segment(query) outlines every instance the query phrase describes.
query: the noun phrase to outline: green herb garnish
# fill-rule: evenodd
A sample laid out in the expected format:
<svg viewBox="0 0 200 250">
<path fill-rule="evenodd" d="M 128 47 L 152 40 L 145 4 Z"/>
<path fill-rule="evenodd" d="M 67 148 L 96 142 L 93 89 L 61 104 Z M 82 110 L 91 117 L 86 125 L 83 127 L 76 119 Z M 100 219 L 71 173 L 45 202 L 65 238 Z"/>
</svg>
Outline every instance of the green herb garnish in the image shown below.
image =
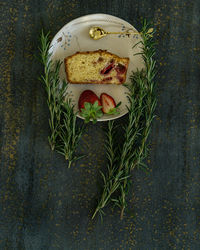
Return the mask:
<svg viewBox="0 0 200 250">
<path fill-rule="evenodd" d="M 103 107 L 98 104 L 98 101 L 95 101 L 94 104 L 87 102 L 84 103 L 84 107 L 81 111 L 80 115 L 84 118 L 85 118 L 85 123 L 89 123 L 91 121 L 95 124 L 97 121 L 97 119 L 102 117 L 103 116 L 103 112 L 101 110 L 102 108 Z"/>
<path fill-rule="evenodd" d="M 107 144 L 106 148 L 108 160 L 108 173 L 106 174 L 101 173 L 104 182 L 104 186 L 102 194 L 92 218 L 98 213 L 102 216 L 104 214 L 103 209 L 108 203 L 112 202 L 120 208 L 121 212 L 121 219 L 123 218 L 125 209 L 127 205 L 126 202 L 126 196 L 129 189 L 131 177 L 131 171 L 136 167 L 147 168 L 143 162 L 147 155 L 148 150 L 147 141 L 150 131 L 152 121 L 154 117 L 154 111 L 156 106 L 155 89 L 155 85 L 154 78 L 156 73 L 155 70 L 155 61 L 153 57 L 155 53 L 155 44 L 153 40 L 153 29 L 144 20 L 141 34 L 142 38 L 141 45 L 142 50 L 141 54 L 145 64 L 145 68 L 132 74 L 131 79 L 131 84 L 127 86 L 128 92 L 127 97 L 129 101 L 130 105 L 128 108 L 128 123 L 123 127 L 124 133 L 124 143 L 118 147 L 118 143 L 116 141 L 115 136 L 117 129 L 114 125 L 114 122 L 109 121 L 108 125 L 107 140 Z"/>
<path fill-rule="evenodd" d="M 50 134 L 48 137 L 49 143 L 52 150 L 55 150 L 64 156 L 67 161 L 68 159 L 68 167 L 70 167 L 73 161 L 82 158 L 75 155 L 76 150 L 81 136 L 83 132 L 84 126 L 78 129 L 76 125 L 76 115 L 77 115 L 74 111 L 74 107 L 71 102 L 71 100 L 66 93 L 68 85 L 64 79 L 61 83 L 59 76 L 59 73 L 62 62 L 58 61 L 57 60 L 54 64 L 51 59 L 51 54 L 49 54 L 50 43 L 49 38 L 49 33 L 45 35 L 42 31 L 40 41 L 41 39 L 40 56 L 40 60 L 44 67 L 43 75 L 39 78 L 44 84 L 47 95 L 47 104 L 49 109 L 50 115 L 49 122 L 50 130 Z"/>
</svg>

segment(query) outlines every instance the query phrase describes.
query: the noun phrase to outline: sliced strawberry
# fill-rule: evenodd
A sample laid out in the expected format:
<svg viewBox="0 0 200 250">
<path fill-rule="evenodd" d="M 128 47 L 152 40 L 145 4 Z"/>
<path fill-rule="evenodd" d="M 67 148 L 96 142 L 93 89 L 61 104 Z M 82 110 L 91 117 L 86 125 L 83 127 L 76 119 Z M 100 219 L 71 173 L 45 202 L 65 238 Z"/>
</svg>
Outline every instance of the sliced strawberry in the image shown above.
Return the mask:
<svg viewBox="0 0 200 250">
<path fill-rule="evenodd" d="M 107 114 L 111 112 L 116 106 L 115 100 L 109 95 L 105 93 L 102 93 L 100 97 L 100 98 L 102 105 L 102 109 L 103 113 Z"/>
<path fill-rule="evenodd" d="M 93 91 L 89 90 L 86 90 L 82 92 L 79 98 L 79 102 L 78 104 L 80 112 L 82 108 L 83 109 L 85 107 L 85 103 L 87 102 L 93 104 L 97 101 L 99 106 L 101 106 L 101 103 L 98 97 Z"/>
<path fill-rule="evenodd" d="M 101 110 L 102 108 L 101 103 L 98 97 L 93 91 L 89 90 L 84 90 L 86 91 L 82 92 L 79 98 L 79 102 L 78 104 L 81 116 L 85 118 L 85 122 L 93 121 L 94 124 L 97 120 L 97 118 L 100 118 L 103 114 Z"/>
</svg>

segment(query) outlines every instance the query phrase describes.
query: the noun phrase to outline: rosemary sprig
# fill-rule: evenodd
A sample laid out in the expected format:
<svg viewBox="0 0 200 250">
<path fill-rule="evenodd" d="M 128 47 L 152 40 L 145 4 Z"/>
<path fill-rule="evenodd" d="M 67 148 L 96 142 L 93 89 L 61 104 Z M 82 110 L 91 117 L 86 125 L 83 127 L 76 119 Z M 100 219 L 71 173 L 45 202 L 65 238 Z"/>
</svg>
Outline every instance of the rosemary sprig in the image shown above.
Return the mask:
<svg viewBox="0 0 200 250">
<path fill-rule="evenodd" d="M 108 124 L 107 139 L 105 146 L 107 151 L 107 157 L 108 161 L 107 168 L 107 174 L 105 175 L 101 172 L 100 172 L 102 176 L 104 184 L 104 186 L 101 198 L 95 211 L 92 217 L 93 219 L 98 212 L 100 213 L 101 218 L 104 213 L 102 209 L 109 203 L 111 199 L 111 195 L 117 190 L 119 186 L 121 181 L 125 178 L 128 178 L 123 176 L 123 171 L 120 170 L 116 168 L 117 166 L 117 159 L 116 154 L 117 156 L 117 150 L 114 146 L 115 142 L 115 138 L 114 140 L 115 135 L 114 122 L 109 120 Z"/>
<path fill-rule="evenodd" d="M 40 80 L 44 83 L 46 92 L 47 94 L 47 103 L 49 110 L 50 114 L 49 123 L 51 134 L 48 138 L 51 149 L 54 150 L 55 148 L 57 138 L 59 134 L 60 125 L 61 113 L 61 106 L 64 98 L 64 94 L 66 90 L 67 87 L 65 82 L 63 82 L 63 85 L 61 91 L 59 91 L 60 86 L 58 85 L 60 84 L 59 77 L 59 72 L 61 64 L 58 60 L 54 66 L 51 60 L 50 61 L 50 56 L 51 56 L 48 52 L 50 44 L 49 37 L 49 32 L 46 36 L 42 31 L 41 38 L 41 47 L 39 48 L 40 52 L 40 58 L 42 63 L 44 67 L 44 71 L 42 77 L 41 75 Z"/>
<path fill-rule="evenodd" d="M 41 47 L 39 48 L 40 52 L 40 60 L 44 67 L 44 71 L 40 79 L 44 83 L 47 96 L 47 103 L 50 113 L 49 124 L 51 132 L 48 138 L 51 149 L 56 151 L 65 156 L 65 159 L 68 160 L 68 167 L 70 167 L 73 161 L 82 158 L 75 156 L 75 152 L 84 129 L 83 125 L 79 130 L 76 126 L 76 114 L 74 111 L 74 107 L 71 102 L 71 100 L 66 94 L 68 84 L 64 79 L 61 83 L 59 76 L 59 73 L 62 62 L 58 61 L 57 60 L 54 64 L 51 59 L 51 54 L 49 54 L 50 43 L 49 38 L 49 32 L 45 36 L 42 30 L 41 37 Z"/>
<path fill-rule="evenodd" d="M 74 152 L 75 152 L 85 127 L 83 126 L 79 128 L 76 128 L 76 121 L 77 119 L 75 114 L 74 113 L 73 105 L 71 103 L 71 99 L 68 98 L 63 104 L 62 109 L 63 115 L 64 115 L 63 119 L 63 123 L 61 127 L 59 136 L 60 138 L 60 142 L 56 147 L 56 151 L 64 156 L 67 161 L 68 159 L 68 166 L 70 169 L 72 162 L 82 158 L 83 156 L 75 156 Z"/>
<path fill-rule="evenodd" d="M 141 44 L 142 46 L 142 57 L 144 61 L 145 65 L 144 71 L 139 72 L 132 77 L 132 82 L 135 86 L 139 85 L 144 92 L 144 95 L 142 95 L 143 111 L 140 117 L 140 123 L 137 122 L 134 124 L 135 130 L 138 130 L 140 126 L 142 128 L 140 132 L 139 143 L 137 140 L 137 144 L 133 144 L 135 149 L 131 157 L 131 161 L 125 169 L 126 173 L 129 172 L 137 166 L 146 167 L 143 161 L 146 158 L 148 150 L 147 140 L 150 132 L 151 126 L 152 121 L 154 117 L 154 112 L 156 105 L 155 88 L 155 84 L 154 80 L 156 72 L 155 67 L 156 62 L 153 58 L 155 54 L 155 44 L 153 40 L 153 31 L 150 35 L 148 31 L 151 29 L 149 24 L 144 20 L 141 34 L 142 38 Z M 128 191 L 128 180 L 126 179 L 121 186 L 121 196 L 119 200 L 120 201 L 121 215 L 122 220 L 124 212 L 126 206 L 125 195 Z M 140 109 L 140 103 L 138 103 L 138 109 Z"/>
<path fill-rule="evenodd" d="M 124 142 L 122 147 L 117 152 L 114 145 L 107 150 L 108 159 L 113 158 L 118 159 L 115 163 L 111 165 L 108 163 L 110 167 L 108 173 L 112 173 L 112 175 L 102 175 L 104 180 L 104 189 L 100 200 L 94 213 L 93 218 L 99 211 L 102 216 L 102 209 L 111 201 L 113 201 L 115 205 L 119 206 L 121 210 L 121 218 L 122 220 L 126 204 L 126 196 L 129 190 L 131 171 L 137 166 L 144 166 L 143 161 L 147 155 L 147 141 L 156 104 L 155 94 L 154 96 L 155 86 L 154 80 L 155 74 L 155 62 L 153 58 L 155 52 L 153 38 L 153 32 L 149 33 L 149 30 L 154 31 L 149 26 L 146 21 L 144 21 L 141 34 L 143 38 L 141 42 L 142 48 L 142 55 L 145 65 L 145 70 L 134 72 L 131 78 L 131 84 L 127 86 L 128 90 L 127 96 L 131 106 L 128 107 L 128 122 L 126 126 L 124 126 Z M 112 135 L 115 131 L 110 132 L 109 128 L 107 135 L 110 141 L 112 141 Z M 117 197 L 113 197 L 117 192 Z M 113 129 L 113 123 L 112 125 L 112 131 Z"/>
<path fill-rule="evenodd" d="M 142 102 L 145 95 L 144 88 L 139 87 L 133 84 L 129 85 L 131 86 L 127 85 L 129 91 L 127 94 L 130 103 L 130 107 L 126 107 L 129 111 L 128 124 L 123 128 L 124 132 L 124 141 L 123 145 L 119 149 L 115 147 L 116 141 L 114 144 L 114 138 L 113 136 L 116 132 L 114 126 L 114 122 L 108 122 L 107 143 L 106 149 L 108 161 L 108 175 L 101 174 L 103 178 L 104 182 L 104 189 L 101 198 L 95 211 L 92 218 L 94 218 L 97 212 L 100 212 L 101 217 L 103 213 L 103 208 L 112 200 L 117 206 L 121 207 L 123 201 L 125 205 L 125 192 L 123 192 L 123 197 L 113 198 L 113 193 L 118 190 L 122 191 L 122 183 L 127 180 L 130 176 L 129 166 L 131 159 L 132 153 L 132 149 L 133 145 L 139 134 L 141 128 L 138 125 L 135 130 L 134 124 L 138 124 L 143 109 Z M 143 83 L 143 80 L 138 82 Z M 137 89 L 139 90 L 137 94 Z"/>
</svg>

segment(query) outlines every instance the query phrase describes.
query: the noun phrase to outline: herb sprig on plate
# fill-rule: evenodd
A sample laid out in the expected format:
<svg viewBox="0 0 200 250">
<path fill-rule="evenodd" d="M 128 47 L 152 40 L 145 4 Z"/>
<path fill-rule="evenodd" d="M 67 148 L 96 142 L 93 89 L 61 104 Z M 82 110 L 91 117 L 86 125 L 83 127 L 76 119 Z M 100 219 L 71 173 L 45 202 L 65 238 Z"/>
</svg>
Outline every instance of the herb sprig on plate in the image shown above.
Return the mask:
<svg viewBox="0 0 200 250">
<path fill-rule="evenodd" d="M 49 52 L 50 46 L 49 33 L 45 35 L 42 31 L 40 41 L 41 39 L 41 45 L 39 49 L 40 53 L 40 60 L 44 67 L 44 71 L 40 78 L 40 79 L 44 84 L 47 95 L 47 104 L 49 109 L 50 115 L 49 121 L 50 133 L 48 137 L 49 143 L 52 150 L 56 150 L 60 154 L 64 155 L 65 159 L 68 160 L 68 167 L 70 167 L 73 161 L 81 158 L 83 156 L 76 156 L 75 153 L 80 139 L 84 129 L 84 125 L 77 129 L 77 119 L 76 114 L 70 98 L 66 95 L 68 84 L 64 79 L 61 83 L 59 73 L 62 62 L 58 61 L 54 63 L 51 59 L 51 55 Z"/>
<path fill-rule="evenodd" d="M 128 90 L 127 97 L 129 101 L 130 105 L 128 108 L 128 123 L 123 127 L 124 135 L 124 140 L 123 145 L 117 146 L 119 144 L 115 142 L 115 136 L 117 129 L 115 126 L 113 121 L 108 121 L 107 143 L 106 147 L 108 162 L 107 166 L 108 170 L 106 174 L 101 173 L 103 178 L 104 186 L 102 194 L 92 218 L 98 213 L 102 216 L 104 213 L 103 208 L 112 202 L 120 208 L 121 212 L 121 219 L 123 218 L 125 209 L 127 205 L 126 201 L 126 197 L 129 190 L 131 179 L 131 171 L 136 167 L 146 169 L 146 166 L 143 162 L 147 155 L 148 149 L 147 141 L 150 131 L 152 121 L 154 117 L 154 111 L 156 106 L 155 87 L 154 77 L 156 73 L 154 56 L 155 52 L 155 44 L 153 40 L 153 30 L 148 23 L 144 20 L 141 34 L 142 40 L 137 44 L 135 46 L 140 44 L 142 49 L 141 55 L 144 61 L 145 66 L 143 70 L 133 73 L 130 79 L 131 83 L 126 86 Z"/>
</svg>

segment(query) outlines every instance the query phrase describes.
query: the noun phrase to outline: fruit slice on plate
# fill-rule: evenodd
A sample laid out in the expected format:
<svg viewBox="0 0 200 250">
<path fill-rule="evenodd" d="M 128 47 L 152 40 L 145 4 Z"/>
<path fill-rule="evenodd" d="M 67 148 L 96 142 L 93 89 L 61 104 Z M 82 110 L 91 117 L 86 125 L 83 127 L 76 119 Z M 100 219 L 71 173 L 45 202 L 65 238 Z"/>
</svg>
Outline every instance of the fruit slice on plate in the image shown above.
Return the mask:
<svg viewBox="0 0 200 250">
<path fill-rule="evenodd" d="M 105 93 L 102 93 L 100 97 L 101 102 L 102 106 L 102 110 L 104 114 L 108 114 L 112 115 L 117 114 L 119 113 L 117 109 L 121 103 L 116 104 L 115 100 L 109 95 Z"/>
<path fill-rule="evenodd" d="M 106 93 L 102 93 L 99 100 L 98 96 L 92 91 L 90 90 L 86 90 L 81 93 L 81 94 L 79 98 L 78 107 L 79 107 L 80 115 L 84 118 L 86 123 L 90 122 L 91 121 L 96 124 L 98 118 L 100 118 L 105 114 L 114 115 L 119 114 L 118 109 L 121 103 L 118 103 L 116 106 L 115 100 L 111 96 Z"/>
<path fill-rule="evenodd" d="M 116 55 L 111 53 L 104 50 L 98 50 L 96 51 L 82 52 L 78 52 L 71 56 L 65 57 L 65 69 L 67 77 L 68 82 L 72 83 L 83 84 L 117 84 L 119 85 L 124 83 L 126 79 L 126 76 L 129 62 L 129 58 L 121 58 Z"/>
</svg>

